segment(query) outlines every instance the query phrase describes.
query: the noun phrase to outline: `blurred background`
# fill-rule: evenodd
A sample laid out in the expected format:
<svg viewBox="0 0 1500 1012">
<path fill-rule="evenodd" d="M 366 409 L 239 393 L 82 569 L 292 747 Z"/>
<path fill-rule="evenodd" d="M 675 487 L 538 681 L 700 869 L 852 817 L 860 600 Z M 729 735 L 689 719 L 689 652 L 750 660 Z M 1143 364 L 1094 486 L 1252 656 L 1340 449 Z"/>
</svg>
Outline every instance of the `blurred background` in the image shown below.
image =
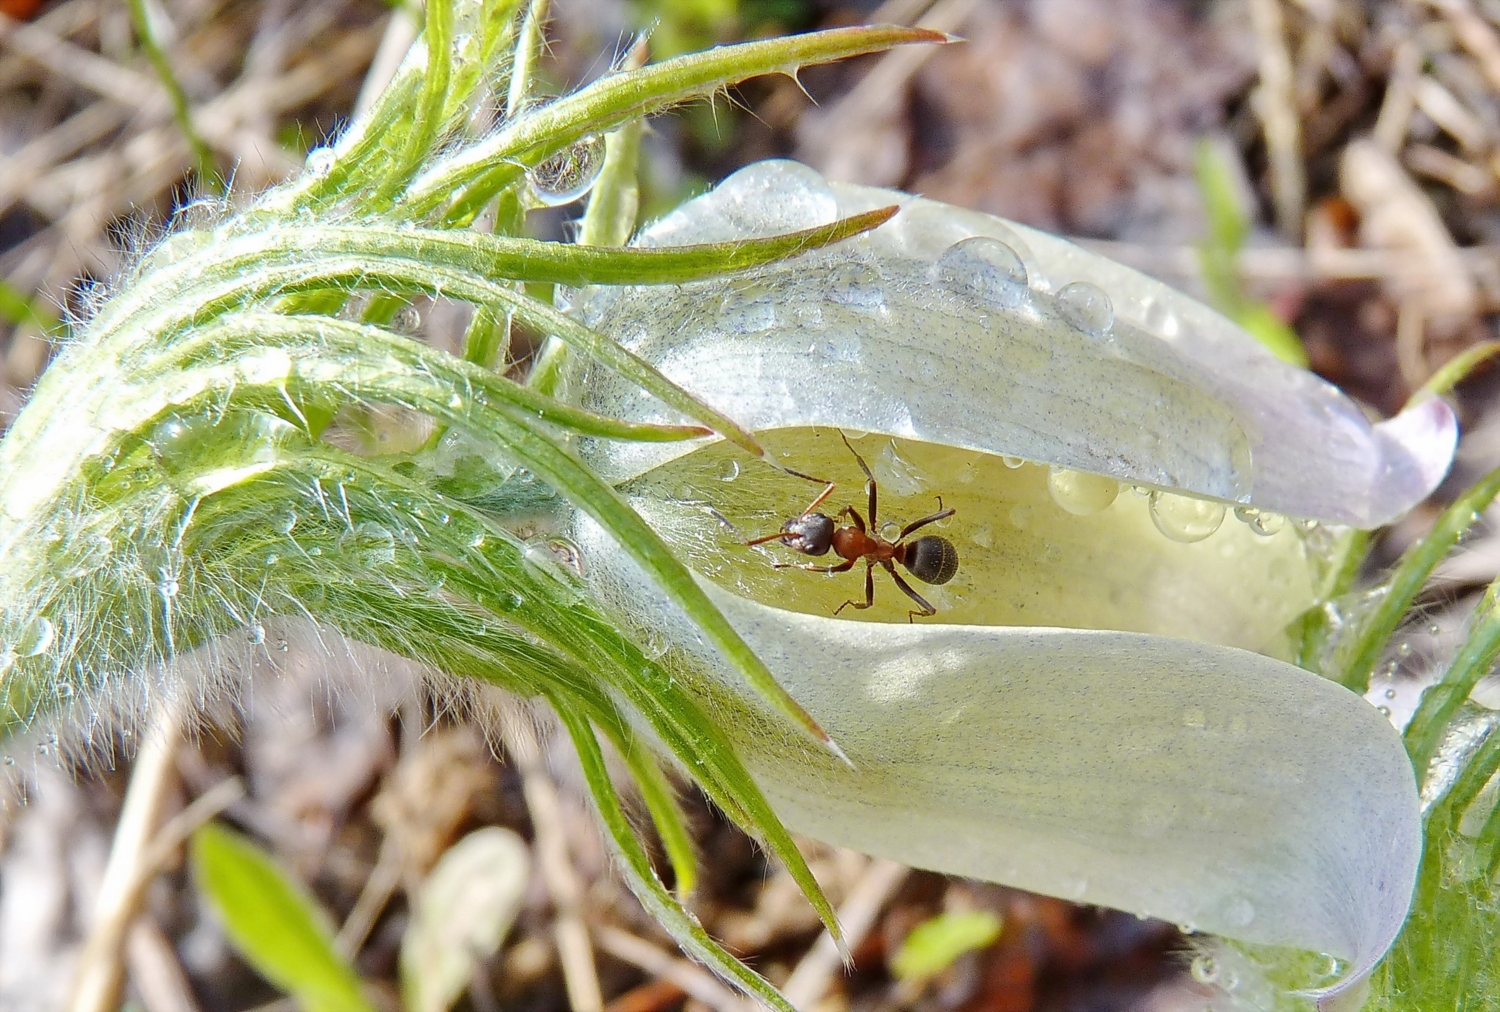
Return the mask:
<svg viewBox="0 0 1500 1012">
<path fill-rule="evenodd" d="M 608 71 L 643 31 L 656 59 L 731 40 L 865 22 L 921 23 L 965 39 L 758 81 L 651 123 L 641 171 L 648 219 L 752 160 L 794 156 L 839 179 L 904 189 L 1050 229 L 1198 295 L 1382 414 L 1391 414 L 1447 359 L 1491 337 L 1500 293 L 1500 0 L 886 0 L 557 0 L 544 86 L 557 94 Z M 409 919 L 409 897 L 450 844 L 482 826 L 508 826 L 529 846 L 519 917 L 495 951 L 477 952 L 461 1009 L 741 1012 L 746 1006 L 676 951 L 615 880 L 579 790 L 573 760 L 515 723 L 500 735 L 384 659 L 334 652 L 292 630 L 272 632 L 239 662 L 268 669 L 241 712 L 222 714 L 167 758 L 173 770 L 166 810 L 180 828 L 223 812 L 315 891 L 378 997 L 394 1009 L 397 950 Z M 231 176 L 237 201 L 294 172 L 388 77 L 412 36 L 412 12 L 371 0 L 145 0 L 145 11 L 205 149 L 189 144 L 124 0 L 0 0 L 0 425 L 11 420 L 72 315 L 165 229 L 201 213 L 200 164 Z M 688 798 L 705 871 L 695 907 L 710 930 L 811 1010 L 1199 1012 L 1211 994 L 1176 927 L 903 868 L 810 843 L 814 869 L 853 930 L 856 968 L 845 978 L 793 884 L 703 802 Z M 0 813 L 0 1010 L 60 1009 L 83 949 L 130 768 L 69 770 L 41 761 L 31 803 Z M 128 1006 L 147 1012 L 292 1008 L 239 960 L 194 888 L 179 848 L 167 847 L 124 945 Z M 1398 714 L 1459 632 L 1475 591 L 1500 573 L 1500 541 L 1484 525 L 1453 560 L 1372 692 Z M 1446 495 L 1500 463 L 1500 381 L 1482 366 L 1456 395 L 1466 433 Z M 1431 522 L 1433 504 L 1386 533 L 1377 558 L 1390 560 Z M 566 238 L 576 205 L 535 213 L 538 237 Z M 328 691 L 330 664 L 361 691 Z"/>
</svg>

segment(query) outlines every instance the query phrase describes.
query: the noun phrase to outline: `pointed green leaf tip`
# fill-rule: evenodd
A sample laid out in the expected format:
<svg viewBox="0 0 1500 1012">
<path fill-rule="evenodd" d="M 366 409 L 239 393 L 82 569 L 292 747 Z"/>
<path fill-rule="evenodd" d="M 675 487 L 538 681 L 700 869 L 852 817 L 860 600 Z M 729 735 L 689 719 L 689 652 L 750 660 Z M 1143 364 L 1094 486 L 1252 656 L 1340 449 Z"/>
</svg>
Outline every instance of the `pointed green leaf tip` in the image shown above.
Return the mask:
<svg viewBox="0 0 1500 1012">
<path fill-rule="evenodd" d="M 231 942 L 248 963 L 269 981 L 298 999 L 307 1012 L 373 1012 L 350 965 L 334 951 L 328 920 L 313 898 L 265 853 L 243 837 L 211 823 L 194 833 L 191 848 L 194 873 L 201 890 L 209 898 Z"/>
</svg>

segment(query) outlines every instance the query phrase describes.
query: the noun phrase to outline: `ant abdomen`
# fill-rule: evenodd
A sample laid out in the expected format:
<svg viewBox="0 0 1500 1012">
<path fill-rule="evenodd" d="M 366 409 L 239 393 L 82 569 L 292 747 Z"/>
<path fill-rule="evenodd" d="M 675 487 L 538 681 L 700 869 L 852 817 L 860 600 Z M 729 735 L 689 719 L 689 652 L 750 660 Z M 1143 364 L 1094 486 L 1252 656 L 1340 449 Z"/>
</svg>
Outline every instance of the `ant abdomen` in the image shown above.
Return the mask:
<svg viewBox="0 0 1500 1012">
<path fill-rule="evenodd" d="M 950 540 L 936 535 L 927 535 L 903 546 L 905 550 L 902 562 L 906 569 L 916 578 L 928 584 L 939 585 L 949 582 L 957 573 L 959 562 L 957 550 Z"/>
</svg>

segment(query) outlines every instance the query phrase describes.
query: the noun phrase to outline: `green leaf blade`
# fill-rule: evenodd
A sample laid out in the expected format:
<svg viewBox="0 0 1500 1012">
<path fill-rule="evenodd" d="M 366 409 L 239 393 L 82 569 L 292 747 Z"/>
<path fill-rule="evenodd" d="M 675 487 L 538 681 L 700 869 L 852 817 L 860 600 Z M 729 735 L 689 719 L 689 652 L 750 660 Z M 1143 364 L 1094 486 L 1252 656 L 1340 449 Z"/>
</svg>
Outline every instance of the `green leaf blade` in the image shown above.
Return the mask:
<svg viewBox="0 0 1500 1012">
<path fill-rule="evenodd" d="M 332 936 L 314 900 L 288 877 L 269 856 L 245 839 L 212 823 L 195 832 L 192 842 L 192 860 L 198 883 L 221 917 L 226 933 L 240 954 L 266 979 L 296 997 L 308 1012 L 373 1012 L 350 965 L 333 949 Z"/>
</svg>

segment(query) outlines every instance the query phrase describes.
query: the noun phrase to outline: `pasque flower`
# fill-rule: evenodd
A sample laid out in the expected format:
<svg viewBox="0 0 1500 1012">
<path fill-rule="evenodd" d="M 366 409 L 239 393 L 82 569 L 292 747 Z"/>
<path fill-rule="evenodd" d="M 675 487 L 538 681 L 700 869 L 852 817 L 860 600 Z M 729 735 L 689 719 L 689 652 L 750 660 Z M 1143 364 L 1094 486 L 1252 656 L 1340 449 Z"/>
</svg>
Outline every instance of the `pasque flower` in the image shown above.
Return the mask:
<svg viewBox="0 0 1500 1012">
<path fill-rule="evenodd" d="M 691 564 L 731 623 L 849 756 L 847 765 L 790 732 L 600 529 L 585 519 L 578 532 L 594 585 L 621 615 L 682 652 L 674 665 L 726 726 L 779 815 L 796 831 L 916 865 L 1156 916 L 1243 941 L 1322 951 L 1348 963 L 1316 984 L 1332 996 L 1367 973 L 1399 932 L 1413 891 L 1421 837 L 1414 773 L 1393 727 L 1365 700 L 1294 664 L 1293 620 L 1320 601 L 1346 531 L 1389 523 L 1427 495 L 1446 471 L 1457 435 L 1452 411 L 1435 397 L 1377 425 L 1328 383 L 1280 362 L 1216 313 L 1146 277 L 1046 234 L 989 216 L 889 191 L 835 184 L 791 161 L 755 164 L 649 228 L 639 245 L 679 245 L 785 233 L 892 203 L 903 210 L 870 234 L 742 275 L 672 286 L 584 289 L 574 300 L 581 317 L 753 432 L 770 453 L 759 460 L 727 442 L 592 444 L 589 459 Z M 878 566 L 866 609 L 863 568 L 827 576 L 787 567 L 812 562 L 775 539 L 752 548 L 744 542 L 776 532 L 824 488 L 807 476 L 838 483 L 820 510 L 855 509 L 893 541 L 901 525 L 947 508 L 953 515 L 925 528 L 956 547 L 960 567 L 942 587 L 907 580 L 938 612 L 929 619 Z M 587 408 L 634 421 L 677 421 L 671 410 L 598 368 L 573 379 Z M 879 502 L 867 497 L 856 451 L 878 481 Z"/>
</svg>

